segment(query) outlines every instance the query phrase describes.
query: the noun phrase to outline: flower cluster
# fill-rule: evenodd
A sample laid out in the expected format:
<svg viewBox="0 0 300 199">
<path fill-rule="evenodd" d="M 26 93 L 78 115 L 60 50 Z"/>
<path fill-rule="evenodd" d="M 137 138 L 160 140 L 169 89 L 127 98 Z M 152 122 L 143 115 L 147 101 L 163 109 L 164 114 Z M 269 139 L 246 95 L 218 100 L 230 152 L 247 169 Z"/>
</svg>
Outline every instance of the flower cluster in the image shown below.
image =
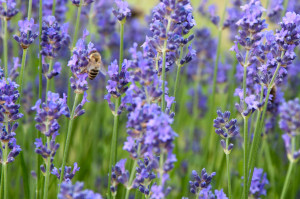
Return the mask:
<svg viewBox="0 0 300 199">
<path fill-rule="evenodd" d="M 280 105 L 279 109 L 279 113 L 280 117 L 279 126 L 283 131 L 285 133 L 286 133 L 291 136 L 295 136 L 300 134 L 299 129 L 300 131 L 300 105 L 298 97 L 297 99 L 291 100 Z"/>
<path fill-rule="evenodd" d="M 115 112 L 115 105 L 111 100 L 112 97 L 116 99 L 122 97 L 122 95 L 126 92 L 128 88 L 129 78 L 129 72 L 128 70 L 131 66 L 131 61 L 125 59 L 122 64 L 121 70 L 119 72 L 119 68 L 117 60 L 115 60 L 109 65 L 107 75 L 108 73 L 109 78 L 107 82 L 106 91 L 107 89 L 108 94 L 104 96 L 108 103 L 111 110 L 114 114 L 121 114 L 124 105 L 120 106 L 117 112 Z M 126 95 L 122 100 L 123 101 L 127 99 Z"/>
<path fill-rule="evenodd" d="M 49 69 L 49 65 L 47 62 L 46 64 L 43 58 L 42 71 L 43 75 L 48 79 L 52 79 L 54 77 L 59 75 L 61 71 L 61 63 L 59 62 L 55 62 L 53 66 L 53 68 L 50 72 Z"/>
<path fill-rule="evenodd" d="M 78 167 L 78 165 L 75 161 L 73 168 L 73 170 L 71 167 L 65 166 L 63 181 L 70 182 L 73 178 L 75 175 L 78 170 L 79 172 L 80 167 Z M 54 167 L 51 172 L 51 174 L 55 175 L 59 180 L 60 178 L 61 172 L 61 168 L 57 169 L 58 168 Z"/>
<path fill-rule="evenodd" d="M 10 1 L 4 0 L 0 0 L 0 18 L 2 18 L 8 21 L 18 13 L 19 11 L 16 7 L 17 4 L 16 4 L 15 0 L 8 0 Z M 5 4 L 7 5 L 2 5 Z"/>
<path fill-rule="evenodd" d="M 23 49 L 27 49 L 34 41 L 38 36 L 37 30 L 37 26 L 34 24 L 34 20 L 32 17 L 29 21 L 29 19 L 21 20 L 18 22 L 20 34 L 20 36 L 14 35 L 14 39 L 18 42 Z"/>
<path fill-rule="evenodd" d="M 78 198 L 82 198 L 91 199 L 89 198 L 96 199 L 102 199 L 102 197 L 101 195 L 90 190 L 83 190 L 84 183 L 78 182 L 77 181 L 74 185 L 70 182 L 63 182 L 61 186 L 61 188 L 57 197 L 59 199 L 63 199 Z"/>
<path fill-rule="evenodd" d="M 51 135 L 51 140 L 45 144 L 43 143 L 42 138 L 36 138 L 36 140 L 34 143 L 36 147 L 35 152 L 43 157 L 45 163 L 47 164 L 47 159 L 50 158 L 50 165 L 47 165 L 45 166 L 43 163 L 40 167 L 41 171 L 45 174 L 46 172 L 46 167 L 48 166 L 49 166 L 50 170 L 52 170 L 54 166 L 53 164 L 54 158 L 58 149 L 60 145 L 59 144 L 55 142 L 55 140 L 58 134 L 58 132 L 56 132 Z"/>
<path fill-rule="evenodd" d="M 120 183 L 125 185 L 126 186 L 129 179 L 129 172 L 126 170 L 125 169 L 126 159 L 123 159 L 118 162 L 117 162 L 115 166 L 112 167 L 111 182 L 110 191 L 111 189 L 112 194 L 116 194 L 117 189 L 117 185 Z"/>
<path fill-rule="evenodd" d="M 219 109 L 217 112 L 218 116 L 215 120 L 214 118 L 214 127 L 216 128 L 215 132 L 220 136 L 223 138 L 221 141 L 221 145 L 224 151 L 224 153 L 229 154 L 231 151 L 233 147 L 233 144 L 231 143 L 227 146 L 226 142 L 224 139 L 226 139 L 226 140 L 234 137 L 238 135 L 239 133 L 239 129 L 237 125 L 237 120 L 235 119 L 231 119 L 230 121 L 230 113 L 229 111 L 225 111 L 223 114 Z"/>
<path fill-rule="evenodd" d="M 115 0 L 116 8 L 112 9 L 114 10 L 112 11 L 116 18 L 120 21 L 122 21 L 128 17 L 132 16 L 131 15 L 131 12 L 129 8 L 128 8 L 129 6 L 127 2 L 122 0 Z"/>
<path fill-rule="evenodd" d="M 14 82 L 9 79 L 6 80 L 4 77 L 1 77 L 0 84 L 0 139 L 1 143 L 0 156 L 2 164 L 6 164 L 14 161 L 15 157 L 19 154 L 21 150 L 20 146 L 16 144 L 16 140 L 15 136 L 16 136 L 15 130 L 17 129 L 18 125 L 17 120 L 23 117 L 23 113 L 19 113 L 20 104 L 19 106 L 17 103 L 19 97 L 19 93 L 17 89 L 18 85 Z M 5 158 L 5 150 L 9 150 L 9 153 L 7 152 L 8 155 Z"/>
<path fill-rule="evenodd" d="M 65 117 L 70 117 L 70 114 L 69 109 L 67 105 L 67 97 L 64 93 L 63 99 L 59 97 L 59 94 L 48 91 L 47 98 L 46 102 L 42 102 L 40 98 L 36 103 L 34 107 L 32 107 L 32 110 L 36 111 L 36 115 L 35 119 L 38 124 L 36 124 L 36 127 L 40 132 L 48 137 L 53 135 L 53 134 L 59 130 L 60 126 L 57 120 L 63 115 L 67 116 Z"/>
<path fill-rule="evenodd" d="M 14 122 L 23 117 L 23 114 L 19 112 L 20 105 L 18 104 L 17 103 L 19 97 L 19 93 L 17 89 L 19 85 L 9 79 L 8 78 L 6 82 L 6 79 L 2 77 L 0 80 L 0 122 L 5 123 L 3 124 L 7 125 L 12 122 Z"/>
<path fill-rule="evenodd" d="M 189 181 L 190 187 L 190 192 L 194 194 L 199 195 L 201 191 L 202 190 L 208 188 L 212 180 L 213 176 L 217 175 L 216 174 L 214 171 L 212 174 L 209 174 L 207 173 L 205 168 L 201 170 L 201 175 L 198 174 L 197 171 L 193 170 L 192 173 L 193 181 Z"/>
<path fill-rule="evenodd" d="M 97 50 L 94 48 L 94 44 L 90 42 L 87 46 L 85 40 L 89 33 L 86 29 L 83 33 L 83 37 L 78 40 L 74 49 L 73 50 L 73 54 L 71 58 L 68 63 L 68 65 L 70 68 L 73 75 L 70 79 L 72 89 L 73 89 L 75 93 L 83 93 L 88 90 L 88 81 L 87 83 L 88 74 L 86 70 L 89 63 L 89 55 Z"/>
<path fill-rule="evenodd" d="M 261 194 L 262 195 L 266 196 L 267 192 L 266 191 L 265 186 L 269 184 L 269 182 L 267 178 L 267 174 L 263 172 L 263 169 L 258 168 L 254 168 L 253 175 L 251 182 L 250 189 L 250 195 L 255 198 L 260 198 Z"/>
<path fill-rule="evenodd" d="M 43 20 L 41 38 L 42 38 L 42 42 L 41 43 L 42 47 L 41 54 L 44 56 L 52 58 L 56 57 L 58 52 L 62 47 L 67 46 L 70 42 L 70 37 L 68 34 L 68 24 L 65 24 L 61 27 L 54 16 L 45 16 Z"/>
<path fill-rule="evenodd" d="M 140 192 L 141 192 L 146 195 L 149 195 L 150 193 L 150 185 L 153 179 L 157 178 L 156 177 L 155 173 L 152 170 L 158 168 L 158 161 L 152 160 L 151 159 L 146 157 L 145 159 L 144 157 L 144 161 L 140 160 L 138 160 L 138 166 L 136 169 L 136 177 L 133 183 L 133 188 L 138 188 Z"/>
<path fill-rule="evenodd" d="M 182 47 L 192 40 L 194 36 L 185 37 L 194 26 L 195 24 L 192 13 L 192 8 L 189 0 L 178 1 L 168 0 L 162 0 L 154 9 L 152 15 L 152 21 L 150 25 L 151 36 L 146 38 L 144 45 L 147 50 L 148 56 L 152 58 L 155 62 L 159 75 L 162 71 L 162 67 L 163 61 L 162 55 L 166 52 L 166 71 L 168 71 L 173 64 L 178 60 L 180 52 L 180 47 Z"/>
</svg>

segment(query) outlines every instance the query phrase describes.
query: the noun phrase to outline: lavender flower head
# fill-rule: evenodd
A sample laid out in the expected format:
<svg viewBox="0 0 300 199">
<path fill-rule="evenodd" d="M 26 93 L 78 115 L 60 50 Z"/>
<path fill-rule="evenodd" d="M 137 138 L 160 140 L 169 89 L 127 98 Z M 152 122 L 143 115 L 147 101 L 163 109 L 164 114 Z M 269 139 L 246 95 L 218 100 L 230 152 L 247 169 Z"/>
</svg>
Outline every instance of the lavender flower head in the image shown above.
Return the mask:
<svg viewBox="0 0 300 199">
<path fill-rule="evenodd" d="M 67 116 L 65 117 L 70 117 L 70 114 L 69 109 L 67 105 L 67 97 L 64 93 L 63 98 L 59 98 L 59 94 L 48 91 L 47 98 L 46 102 L 42 102 L 40 98 L 36 103 L 34 107 L 32 107 L 32 110 L 36 111 L 36 115 L 35 119 L 37 123 L 36 128 L 43 134 L 49 137 L 59 130 L 60 126 L 57 120 L 63 115 Z"/>
<path fill-rule="evenodd" d="M 16 4 L 15 0 L 0 0 L 0 18 L 2 18 L 8 21 L 18 13 L 19 11 L 16 7 L 17 4 Z M 6 4 L 5 6 L 2 4 Z"/>
<path fill-rule="evenodd" d="M 214 172 L 211 174 L 209 174 L 207 173 L 205 168 L 201 170 L 201 175 L 198 174 L 197 171 L 193 170 L 192 173 L 192 175 L 193 181 L 189 181 L 190 187 L 190 192 L 193 194 L 199 195 L 201 191 L 201 190 L 205 189 L 209 187 L 213 177 L 214 176 L 217 174 Z"/>
<path fill-rule="evenodd" d="M 36 138 L 36 140 L 34 143 L 36 147 L 35 150 L 36 153 L 42 156 L 45 164 L 47 164 L 47 159 L 50 158 L 50 169 L 51 171 L 54 167 L 53 162 L 57 151 L 60 145 L 59 144 L 55 142 L 55 140 L 58 134 L 58 132 L 56 132 L 51 135 L 51 140 L 48 142 L 44 144 L 42 140 L 42 138 Z M 39 166 L 41 167 L 40 168 L 43 173 L 46 173 L 46 168 L 44 164 L 43 164 Z"/>
<path fill-rule="evenodd" d="M 166 71 L 170 70 L 170 67 L 178 60 L 180 52 L 180 47 L 182 47 L 194 38 L 194 36 L 184 37 L 195 26 L 195 22 L 192 13 L 192 8 L 189 0 L 178 1 L 166 0 L 162 0 L 153 10 L 152 17 L 152 21 L 150 27 L 151 35 L 147 37 L 145 42 L 143 45 L 146 50 L 149 57 L 153 58 L 154 64 L 155 62 L 159 74 L 161 74 L 163 61 L 162 55 L 166 52 Z"/>
<path fill-rule="evenodd" d="M 68 65 L 70 68 L 73 75 L 70 79 L 72 89 L 73 89 L 75 93 L 77 93 L 81 94 L 88 90 L 88 84 L 87 79 L 88 75 L 86 69 L 89 63 L 88 58 L 91 53 L 95 51 L 94 44 L 90 42 L 87 46 L 85 40 L 89 33 L 87 30 L 84 30 L 83 35 L 83 37 L 78 40 L 74 49 L 73 50 L 73 54 L 71 58 L 68 63 Z"/>
<path fill-rule="evenodd" d="M 295 138 L 290 136 L 290 135 L 286 133 L 282 135 L 282 139 L 283 139 L 287 155 L 288 158 L 290 162 L 297 162 L 300 158 L 300 149 L 296 150 L 295 146 L 292 143 L 292 139 L 296 139 Z"/>
<path fill-rule="evenodd" d="M 21 152 L 20 146 L 16 144 L 16 140 L 15 136 L 16 136 L 15 130 L 17 129 L 18 125 L 17 120 L 23 117 L 23 113 L 19 113 L 20 104 L 16 104 L 19 97 L 19 93 L 17 89 L 18 85 L 10 79 L 6 79 L 1 75 L 0 86 L 0 139 L 1 143 L 0 156 L 2 164 L 6 164 L 14 161 L 15 157 Z M 7 146 L 9 151 L 8 156 L 4 160 L 3 153 L 3 149 L 4 151 Z"/>
<path fill-rule="evenodd" d="M 80 167 L 78 167 L 78 165 L 75 161 L 73 168 L 72 170 L 72 167 L 65 166 L 65 168 L 63 180 L 65 182 L 70 182 L 72 180 L 76 173 L 77 172 L 79 171 Z M 59 180 L 60 178 L 61 172 L 61 168 L 57 169 L 58 168 L 54 167 L 51 172 L 51 174 L 55 175 Z"/>
<path fill-rule="evenodd" d="M 115 106 L 111 100 L 112 96 L 114 98 L 118 98 L 122 96 L 127 90 L 128 89 L 129 77 L 129 72 L 128 70 L 131 66 L 131 61 L 125 59 L 123 62 L 122 66 L 120 71 L 119 72 L 119 67 L 116 59 L 109 65 L 108 69 L 108 73 L 109 79 L 108 78 L 106 89 L 108 93 L 104 98 L 108 103 L 110 108 L 114 115 L 115 114 L 121 114 L 124 104 L 119 107 L 119 111 L 118 109 L 116 113 L 115 110 Z M 125 104 L 124 99 L 129 99 L 125 96 L 122 100 Z"/>
<path fill-rule="evenodd" d="M 41 38 L 42 38 L 42 42 L 41 43 L 42 47 L 41 54 L 44 56 L 48 57 L 53 58 L 57 56 L 57 54 L 62 47 L 67 46 L 70 42 L 70 37 L 67 32 L 68 30 L 68 24 L 65 24 L 61 27 L 54 16 L 45 16 L 43 20 Z"/>
<path fill-rule="evenodd" d="M 128 2 L 121 0 L 115 0 L 116 7 L 113 9 L 113 13 L 117 19 L 121 22 L 122 21 L 128 17 L 132 16 L 131 15 L 131 12 L 129 8 Z"/>
<path fill-rule="evenodd" d="M 125 171 L 125 165 L 127 160 L 125 159 L 121 159 L 120 161 L 116 163 L 116 165 L 112 167 L 111 180 L 110 191 L 111 189 L 112 194 L 116 194 L 117 189 L 117 185 L 120 183 L 125 185 L 126 188 L 127 184 L 127 183 L 129 179 L 129 173 L 126 169 Z"/>
<path fill-rule="evenodd" d="M 238 135 L 239 133 L 239 129 L 236 123 L 237 123 L 237 120 L 235 119 L 231 119 L 230 121 L 230 113 L 229 111 L 225 111 L 223 114 L 219 109 L 217 112 L 218 116 L 215 120 L 214 118 L 214 124 L 213 124 L 216 129 L 215 131 L 218 135 L 222 137 L 221 144 L 225 154 L 230 154 L 231 151 L 233 147 L 233 145 L 231 142 L 227 147 L 226 145 L 226 141 L 223 139 L 227 139 L 232 138 Z"/>
<path fill-rule="evenodd" d="M 266 196 L 266 191 L 265 186 L 269 184 L 269 182 L 267 178 L 267 174 L 265 173 L 263 173 L 263 169 L 258 168 L 254 168 L 253 176 L 251 181 L 250 190 L 250 196 L 251 194 L 254 198 L 258 198 L 262 195 Z"/>
<path fill-rule="evenodd" d="M 300 134 L 299 129 L 300 131 L 300 103 L 298 98 L 296 98 L 296 99 L 285 102 L 280 105 L 279 110 L 280 119 L 279 122 L 279 127 L 284 131 L 282 132 L 286 133 L 291 136 L 295 136 Z"/>
<path fill-rule="evenodd" d="M 138 160 L 138 166 L 136 169 L 136 177 L 133 183 L 133 188 L 138 188 L 139 191 L 146 195 L 146 196 L 150 194 L 150 185 L 152 181 L 152 180 L 156 178 L 156 176 L 153 170 L 157 168 L 158 166 L 158 161 L 154 160 L 150 160 L 152 159 L 146 157 L 145 159 L 144 157 L 144 161 L 140 160 Z"/>
<path fill-rule="evenodd" d="M 20 34 L 20 36 L 15 35 L 13 36 L 14 38 L 20 45 L 23 49 L 27 49 L 34 41 L 38 36 L 37 29 L 37 25 L 34 24 L 34 20 L 32 17 L 30 20 L 26 19 L 25 20 L 21 20 L 18 22 Z"/>
<path fill-rule="evenodd" d="M 58 199 L 82 198 L 87 199 L 103 199 L 101 195 L 90 190 L 83 190 L 84 183 L 78 182 L 77 181 L 74 185 L 70 182 L 63 182 L 61 186 L 61 188 L 57 197 L 58 197 Z"/>
</svg>

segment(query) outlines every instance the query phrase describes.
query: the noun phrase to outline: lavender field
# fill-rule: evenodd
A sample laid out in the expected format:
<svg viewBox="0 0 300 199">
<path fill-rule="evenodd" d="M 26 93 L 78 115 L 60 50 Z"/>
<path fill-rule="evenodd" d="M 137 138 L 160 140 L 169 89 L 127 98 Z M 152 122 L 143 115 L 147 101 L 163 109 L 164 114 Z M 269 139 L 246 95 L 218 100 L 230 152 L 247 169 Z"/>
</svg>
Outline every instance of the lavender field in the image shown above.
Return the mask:
<svg viewBox="0 0 300 199">
<path fill-rule="evenodd" d="M 0 199 L 195 199 L 300 199 L 300 173 L 299 169 L 300 145 L 300 0 L 44 0 L 0 0 L 0 161 Z"/>
</svg>

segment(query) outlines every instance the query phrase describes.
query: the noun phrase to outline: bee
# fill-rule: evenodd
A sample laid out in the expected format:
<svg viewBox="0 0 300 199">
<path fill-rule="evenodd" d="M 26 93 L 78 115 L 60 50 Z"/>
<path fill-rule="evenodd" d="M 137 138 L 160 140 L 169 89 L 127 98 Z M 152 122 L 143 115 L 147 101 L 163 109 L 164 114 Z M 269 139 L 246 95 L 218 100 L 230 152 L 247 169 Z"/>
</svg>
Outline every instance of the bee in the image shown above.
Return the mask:
<svg viewBox="0 0 300 199">
<path fill-rule="evenodd" d="M 106 76 L 106 72 L 107 73 L 102 61 L 100 53 L 97 51 L 92 51 L 89 55 L 88 62 L 89 60 L 89 63 L 86 69 L 87 74 L 88 72 L 88 77 L 91 81 L 92 80 L 98 75 L 99 71 L 104 75 Z"/>
<path fill-rule="evenodd" d="M 277 89 L 276 85 L 274 84 L 272 88 L 271 89 L 270 94 L 272 95 L 272 99 L 270 100 L 272 104 L 273 103 L 274 103 L 276 99 Z"/>
</svg>

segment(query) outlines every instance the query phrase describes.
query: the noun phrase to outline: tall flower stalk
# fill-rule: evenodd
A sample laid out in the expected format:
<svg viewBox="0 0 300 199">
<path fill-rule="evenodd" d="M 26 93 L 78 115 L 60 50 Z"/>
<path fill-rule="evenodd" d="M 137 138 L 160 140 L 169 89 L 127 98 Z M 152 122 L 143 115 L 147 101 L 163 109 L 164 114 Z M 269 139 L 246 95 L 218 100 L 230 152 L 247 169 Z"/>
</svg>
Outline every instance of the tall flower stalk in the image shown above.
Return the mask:
<svg viewBox="0 0 300 199">
<path fill-rule="evenodd" d="M 277 57 L 276 69 L 272 75 L 271 81 L 267 85 L 266 101 L 264 104 L 262 112 L 261 120 L 256 124 L 253 141 L 251 148 L 248 166 L 248 171 L 252 173 L 250 173 L 249 180 L 252 178 L 254 166 L 254 163 L 256 159 L 260 140 L 259 132 L 262 132 L 268 104 L 268 100 L 272 89 L 275 85 L 281 83 L 283 78 L 287 73 L 285 68 L 291 64 L 296 57 L 294 52 L 295 48 L 299 43 L 300 32 L 299 31 L 298 26 L 300 19 L 300 15 L 296 14 L 297 13 L 288 12 L 283 19 L 284 20 L 280 23 L 281 29 L 276 31 L 273 41 L 276 47 L 273 53 L 273 57 Z M 295 29 L 297 31 L 291 31 Z M 248 188 L 247 191 L 248 194 Z"/>
<path fill-rule="evenodd" d="M 233 198 L 232 197 L 231 186 L 230 169 L 229 164 L 230 166 L 229 157 L 229 153 L 230 155 L 232 148 L 233 150 L 233 144 L 228 142 L 230 138 L 232 138 L 236 137 L 239 133 L 239 129 L 237 125 L 236 126 L 237 120 L 235 119 L 231 119 L 230 121 L 230 113 L 231 112 L 227 111 L 223 113 L 219 110 L 217 112 L 218 117 L 213 121 L 215 125 L 212 125 L 216 128 L 215 132 L 224 139 L 221 140 L 221 145 L 226 156 L 227 169 L 228 185 L 228 193 L 229 199 Z"/>
<path fill-rule="evenodd" d="M 214 142 L 214 136 L 210 134 L 212 126 L 211 122 L 213 121 L 214 109 L 215 105 L 216 91 L 217 78 L 218 68 L 219 63 L 221 54 L 221 49 L 223 30 L 223 26 L 225 19 L 226 11 L 229 0 L 225 0 L 224 8 L 221 16 L 219 25 L 218 30 L 218 41 L 216 57 L 214 65 L 213 81 L 211 98 L 209 106 L 209 110 L 213 110 L 209 112 L 209 119 L 210 125 L 208 125 L 208 132 L 209 132 L 207 136 L 208 136 L 209 144 L 209 153 L 211 153 L 213 152 Z"/>
<path fill-rule="evenodd" d="M 120 0 L 116 0 L 115 3 L 116 3 L 116 7 L 117 8 L 113 9 L 113 13 L 118 20 L 120 25 L 120 39 L 119 56 L 119 60 L 118 71 L 114 71 L 120 74 L 122 71 L 123 60 L 124 50 L 124 27 L 126 22 L 126 18 L 130 16 L 131 16 L 131 12 L 128 7 L 128 3 L 125 1 Z M 121 96 L 116 94 L 114 108 L 113 112 L 114 118 L 113 130 L 112 135 L 110 152 L 109 169 L 109 176 L 108 185 L 110 185 L 111 182 L 112 166 L 115 165 L 117 158 L 117 147 L 118 135 L 119 115 L 119 111 L 121 100 Z M 108 198 L 110 198 L 111 194 L 109 186 L 108 186 Z M 107 95 L 107 99 L 110 98 Z M 121 91 L 121 95 L 123 91 Z"/>
<path fill-rule="evenodd" d="M 70 121 L 68 123 L 67 135 L 64 146 L 62 166 L 60 167 L 62 168 L 60 176 L 59 185 L 59 191 L 64 177 L 65 167 L 68 155 L 69 155 L 69 151 L 74 119 L 84 114 L 86 112 L 83 109 L 84 103 L 88 102 L 87 97 L 88 84 L 87 80 L 88 76 L 86 69 L 89 63 L 87 59 L 88 55 L 96 51 L 94 44 L 90 42 L 87 46 L 85 40 L 89 33 L 86 29 L 83 33 L 83 37 L 78 40 L 74 49 L 73 50 L 73 54 L 71 58 L 68 63 L 72 73 L 72 77 L 70 79 L 70 83 L 71 87 L 74 91 L 75 97 L 72 108 L 70 117 Z M 81 102 L 79 104 L 80 96 L 80 95 L 84 94 Z"/>
<path fill-rule="evenodd" d="M 15 131 L 18 126 L 17 120 L 23 117 L 23 113 L 19 113 L 20 104 L 16 104 L 19 97 L 19 93 L 17 89 L 18 85 L 9 78 L 6 79 L 2 74 L 0 77 L 0 102 L 1 100 L 0 109 L 0 123 L 1 129 L 0 134 L 1 140 L 0 138 L 1 144 L 1 158 L 3 181 L 2 181 L 4 189 L 4 199 L 8 199 L 8 189 L 9 191 L 8 183 L 10 182 L 8 179 L 8 173 L 7 168 L 9 163 L 13 162 L 15 157 L 20 153 L 21 149 L 16 143 L 16 135 Z"/>
</svg>

